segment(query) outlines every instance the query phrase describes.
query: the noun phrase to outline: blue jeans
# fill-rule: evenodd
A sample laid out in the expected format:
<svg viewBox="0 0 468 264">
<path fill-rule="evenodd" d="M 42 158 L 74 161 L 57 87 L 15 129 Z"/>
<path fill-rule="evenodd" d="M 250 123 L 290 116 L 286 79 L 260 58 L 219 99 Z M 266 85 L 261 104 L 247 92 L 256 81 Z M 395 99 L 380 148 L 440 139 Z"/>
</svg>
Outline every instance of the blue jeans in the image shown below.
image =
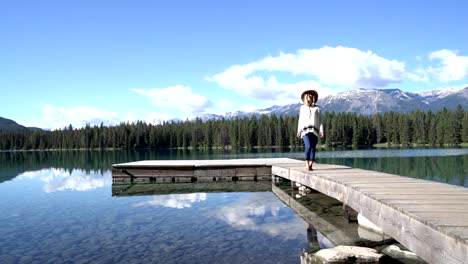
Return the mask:
<svg viewBox="0 0 468 264">
<path fill-rule="evenodd" d="M 315 134 L 311 133 L 306 133 L 308 134 L 304 135 L 303 139 L 305 146 L 305 159 L 315 161 L 316 150 L 316 146 L 318 142 L 318 138 Z"/>
</svg>

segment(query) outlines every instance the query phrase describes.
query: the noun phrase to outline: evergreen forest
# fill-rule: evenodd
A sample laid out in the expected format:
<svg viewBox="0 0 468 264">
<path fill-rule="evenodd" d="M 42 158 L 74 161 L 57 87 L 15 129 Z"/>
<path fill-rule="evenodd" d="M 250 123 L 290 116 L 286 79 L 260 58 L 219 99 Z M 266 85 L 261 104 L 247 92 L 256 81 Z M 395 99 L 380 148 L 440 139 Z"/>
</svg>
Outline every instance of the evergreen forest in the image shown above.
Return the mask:
<svg viewBox="0 0 468 264">
<path fill-rule="evenodd" d="M 40 130 L 28 131 L 0 131 L 0 150 L 35 150 L 58 149 L 140 149 L 203 148 L 207 149 L 216 148 L 241 148 L 250 149 L 256 147 L 295 147 L 302 146 L 302 141 L 296 137 L 298 116 L 270 116 L 264 115 L 260 117 L 255 116 L 233 119 L 222 119 L 203 121 L 199 118 L 192 121 L 177 122 L 173 121 L 159 124 L 150 124 L 140 121 L 132 123 L 123 123 L 113 126 L 93 126 L 87 125 L 82 128 L 73 128 L 71 125 L 65 128 L 51 131 Z M 378 113 L 370 116 L 353 113 L 345 113 L 325 112 L 321 114 L 326 136 L 320 139 L 319 144 L 329 147 L 342 146 L 364 147 L 376 144 L 386 144 L 390 146 L 405 146 L 418 145 L 441 146 L 446 145 L 455 146 L 468 142 L 468 112 L 459 105 L 455 110 L 443 109 L 436 112 L 414 111 L 410 113 L 402 113 L 394 112 Z"/>
</svg>

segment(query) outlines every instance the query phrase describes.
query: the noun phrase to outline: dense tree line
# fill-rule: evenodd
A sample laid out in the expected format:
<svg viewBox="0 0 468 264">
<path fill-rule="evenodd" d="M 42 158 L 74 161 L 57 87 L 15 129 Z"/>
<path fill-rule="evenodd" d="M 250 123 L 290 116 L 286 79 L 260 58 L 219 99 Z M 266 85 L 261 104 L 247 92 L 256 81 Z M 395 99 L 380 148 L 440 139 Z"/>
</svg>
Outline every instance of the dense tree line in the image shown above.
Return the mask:
<svg viewBox="0 0 468 264">
<path fill-rule="evenodd" d="M 263 116 L 258 118 L 254 116 L 250 118 L 226 119 L 203 121 L 199 118 L 194 121 L 176 122 L 166 122 L 155 125 L 140 121 L 133 123 L 124 123 L 114 126 L 87 126 L 83 128 L 74 128 L 70 126 L 63 129 L 51 131 L 30 131 L 0 132 L 0 150 L 56 149 L 126 149 L 149 148 L 163 149 L 169 148 L 246 148 L 276 146 L 287 146 L 291 147 L 302 146 L 302 142 L 296 137 L 297 123 L 298 116 Z M 463 142 L 468 142 L 468 112 L 459 105 L 454 111 L 445 109 L 435 112 L 428 112 L 416 111 L 409 113 L 401 113 L 391 112 L 372 115 L 359 115 L 355 113 L 344 113 L 326 112 L 322 115 L 325 132 L 325 137 L 320 139 L 319 143 L 329 146 L 371 146 L 377 143 L 385 143 L 393 145 L 427 144 L 432 146 L 443 145 L 458 145 Z"/>
</svg>

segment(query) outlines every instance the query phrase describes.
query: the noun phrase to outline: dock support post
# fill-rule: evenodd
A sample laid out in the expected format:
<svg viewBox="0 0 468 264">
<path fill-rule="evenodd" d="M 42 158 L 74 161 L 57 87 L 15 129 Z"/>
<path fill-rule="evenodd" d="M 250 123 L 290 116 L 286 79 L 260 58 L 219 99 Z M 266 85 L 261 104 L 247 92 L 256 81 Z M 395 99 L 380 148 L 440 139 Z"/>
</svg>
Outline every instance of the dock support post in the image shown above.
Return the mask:
<svg viewBox="0 0 468 264">
<path fill-rule="evenodd" d="M 357 222 L 358 212 L 356 211 L 352 208 L 346 204 L 343 204 L 344 215 L 347 221 L 350 222 Z"/>
</svg>

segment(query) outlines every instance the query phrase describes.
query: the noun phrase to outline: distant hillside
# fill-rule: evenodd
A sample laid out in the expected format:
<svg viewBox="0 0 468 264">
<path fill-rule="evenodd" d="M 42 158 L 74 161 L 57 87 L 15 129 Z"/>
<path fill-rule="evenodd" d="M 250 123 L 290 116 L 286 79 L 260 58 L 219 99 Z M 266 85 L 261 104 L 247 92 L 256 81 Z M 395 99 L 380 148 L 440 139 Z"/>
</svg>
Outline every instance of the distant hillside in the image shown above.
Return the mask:
<svg viewBox="0 0 468 264">
<path fill-rule="evenodd" d="M 0 118 L 0 131 L 39 131 L 43 130 L 43 129 L 35 127 L 26 127 L 17 123 L 14 121 L 13 120 L 1 117 Z"/>
<path fill-rule="evenodd" d="M 24 131 L 28 130 L 28 128 L 19 124 L 12 120 L 1 117 L 0 118 L 0 131 Z"/>
</svg>

